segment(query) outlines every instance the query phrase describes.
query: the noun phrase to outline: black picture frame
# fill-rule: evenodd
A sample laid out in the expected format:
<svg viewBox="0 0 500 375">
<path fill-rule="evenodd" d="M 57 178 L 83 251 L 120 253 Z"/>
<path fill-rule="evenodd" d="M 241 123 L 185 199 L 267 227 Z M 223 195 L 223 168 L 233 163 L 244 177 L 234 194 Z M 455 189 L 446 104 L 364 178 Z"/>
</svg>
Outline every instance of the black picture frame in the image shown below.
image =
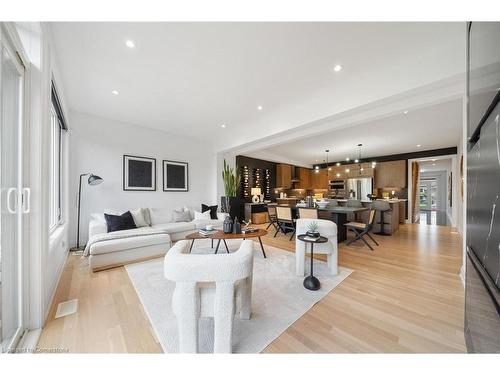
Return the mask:
<svg viewBox="0 0 500 375">
<path fill-rule="evenodd" d="M 176 161 L 168 160 L 162 160 L 163 184 L 163 192 L 185 192 L 189 191 L 189 166 L 187 162 Z"/>
<path fill-rule="evenodd" d="M 157 175 L 156 166 L 156 159 L 154 158 L 145 157 L 130 155 L 123 155 L 123 191 L 156 191 L 156 179 Z"/>
</svg>

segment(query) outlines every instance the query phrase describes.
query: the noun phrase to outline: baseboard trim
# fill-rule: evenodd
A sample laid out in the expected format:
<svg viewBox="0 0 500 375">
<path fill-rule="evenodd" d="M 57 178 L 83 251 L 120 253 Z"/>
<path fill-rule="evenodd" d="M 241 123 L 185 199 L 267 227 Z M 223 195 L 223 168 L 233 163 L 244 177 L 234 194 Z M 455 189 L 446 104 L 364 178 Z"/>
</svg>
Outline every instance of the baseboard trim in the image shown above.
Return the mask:
<svg viewBox="0 0 500 375">
<path fill-rule="evenodd" d="M 50 301 L 45 308 L 43 323 L 44 326 L 48 318 L 50 312 L 54 303 L 54 301 L 59 284 L 69 255 L 69 250 L 68 248 L 65 255 L 64 260 L 59 267 L 58 272 L 58 276 L 56 280 L 56 281 L 52 287 L 52 291 L 50 299 Z"/>
<path fill-rule="evenodd" d="M 29 330 L 24 333 L 19 343 L 16 348 L 16 353 L 24 353 L 28 354 L 29 353 L 33 354 L 37 352 L 38 348 L 37 347 L 42 331 L 40 327 L 39 329 Z"/>
</svg>

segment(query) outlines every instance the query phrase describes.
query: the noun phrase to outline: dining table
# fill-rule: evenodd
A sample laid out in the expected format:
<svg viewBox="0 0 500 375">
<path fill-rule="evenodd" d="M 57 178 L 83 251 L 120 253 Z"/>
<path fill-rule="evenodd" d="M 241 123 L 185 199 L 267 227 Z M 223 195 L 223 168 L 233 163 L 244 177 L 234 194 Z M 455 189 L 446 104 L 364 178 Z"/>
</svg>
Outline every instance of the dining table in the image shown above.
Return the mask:
<svg viewBox="0 0 500 375">
<path fill-rule="evenodd" d="M 355 215 L 361 212 L 369 210 L 365 207 L 352 207 L 336 206 L 329 208 L 317 208 L 318 212 L 318 217 L 321 219 L 331 220 L 337 224 L 337 242 L 344 242 L 347 238 L 347 229 L 345 225 L 348 221 L 347 219 L 347 215 L 351 214 Z M 294 218 L 299 218 L 298 214 L 298 210 L 300 207 L 295 206 L 291 207 Z"/>
</svg>

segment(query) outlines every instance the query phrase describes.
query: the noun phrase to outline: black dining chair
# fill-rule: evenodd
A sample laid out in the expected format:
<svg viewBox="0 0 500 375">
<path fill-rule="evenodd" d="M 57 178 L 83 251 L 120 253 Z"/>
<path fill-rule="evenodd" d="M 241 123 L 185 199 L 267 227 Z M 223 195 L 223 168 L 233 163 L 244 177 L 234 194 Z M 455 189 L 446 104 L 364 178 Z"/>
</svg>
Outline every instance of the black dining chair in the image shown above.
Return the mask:
<svg viewBox="0 0 500 375">
<path fill-rule="evenodd" d="M 374 250 L 370 244 L 363 238 L 366 234 L 378 247 L 379 245 L 375 239 L 369 234 L 372 229 L 375 218 L 376 210 L 372 208 L 369 212 L 368 220 L 367 223 L 357 222 L 349 222 L 344 226 L 349 230 L 355 233 L 355 237 L 349 240 L 347 240 L 345 244 L 348 245 L 353 242 L 361 239 L 372 251 Z"/>
<path fill-rule="evenodd" d="M 276 229 L 278 229 L 277 223 L 276 206 L 278 205 L 274 204 L 268 204 L 267 206 L 268 216 L 269 222 L 270 222 L 266 229 L 267 231 L 271 225 L 272 226 Z"/>
</svg>

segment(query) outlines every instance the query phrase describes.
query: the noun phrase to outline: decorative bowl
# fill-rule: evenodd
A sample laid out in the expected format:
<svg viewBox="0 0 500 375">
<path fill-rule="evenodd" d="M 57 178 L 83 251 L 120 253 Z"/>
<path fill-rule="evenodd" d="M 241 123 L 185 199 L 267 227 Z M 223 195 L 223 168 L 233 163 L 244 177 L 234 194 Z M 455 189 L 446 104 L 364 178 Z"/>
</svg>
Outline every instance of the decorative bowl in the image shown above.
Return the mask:
<svg viewBox="0 0 500 375">
<path fill-rule="evenodd" d="M 307 231 L 306 234 L 309 237 L 314 238 L 318 238 L 320 237 L 320 233 L 317 231 Z"/>
<path fill-rule="evenodd" d="M 326 208 L 329 203 L 330 202 L 324 201 L 317 201 L 316 204 L 317 204 L 319 208 L 323 209 Z"/>
</svg>

